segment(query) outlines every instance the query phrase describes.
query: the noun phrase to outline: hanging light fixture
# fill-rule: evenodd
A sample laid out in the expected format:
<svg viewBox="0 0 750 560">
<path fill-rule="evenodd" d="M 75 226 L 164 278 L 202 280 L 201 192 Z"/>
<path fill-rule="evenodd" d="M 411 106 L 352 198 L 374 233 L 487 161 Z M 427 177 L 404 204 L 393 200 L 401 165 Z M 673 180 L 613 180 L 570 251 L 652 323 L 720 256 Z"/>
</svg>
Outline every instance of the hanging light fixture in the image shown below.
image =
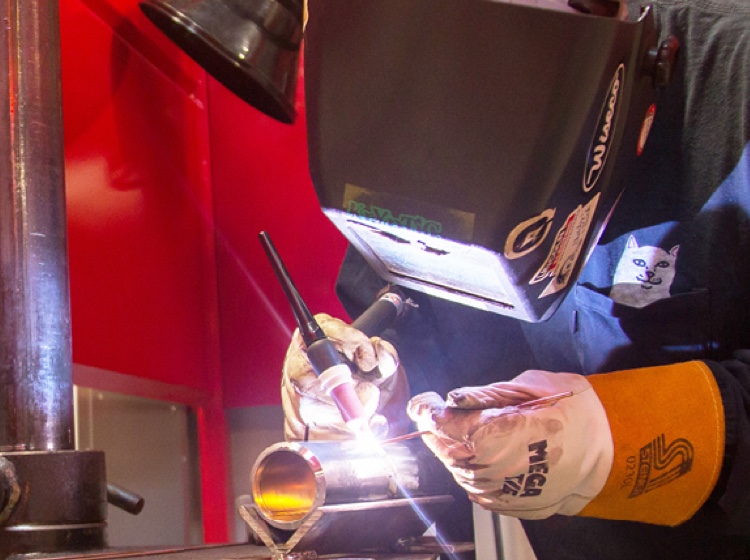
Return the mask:
<svg viewBox="0 0 750 560">
<path fill-rule="evenodd" d="M 302 0 L 145 0 L 140 3 L 141 10 L 156 26 L 212 76 L 244 101 L 276 120 L 289 124 L 297 118 L 294 106 L 302 29 L 303 8 Z"/>
</svg>

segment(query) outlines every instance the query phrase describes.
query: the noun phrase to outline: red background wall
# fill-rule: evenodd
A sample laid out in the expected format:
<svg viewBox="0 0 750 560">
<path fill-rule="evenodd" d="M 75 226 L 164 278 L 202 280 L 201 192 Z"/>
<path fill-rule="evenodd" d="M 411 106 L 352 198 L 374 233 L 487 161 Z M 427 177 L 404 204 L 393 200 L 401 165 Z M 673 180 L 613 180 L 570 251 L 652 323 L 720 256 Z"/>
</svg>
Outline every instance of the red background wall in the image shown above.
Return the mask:
<svg viewBox="0 0 750 560">
<path fill-rule="evenodd" d="M 279 371 L 294 325 L 290 308 L 258 240 L 260 230 L 268 231 L 298 289 L 313 312 L 323 311 L 344 317 L 344 312 L 334 294 L 334 282 L 347 243 L 321 211 L 308 175 L 303 87 L 298 88 L 296 106 L 299 117 L 293 126 L 281 124 L 249 107 L 213 80 L 209 82 L 212 176 L 216 222 L 220 324 L 225 404 L 229 407 L 279 403 Z"/>
<path fill-rule="evenodd" d="M 228 469 L 225 408 L 277 404 L 280 368 L 293 326 L 292 315 L 258 241 L 258 232 L 267 229 L 311 311 L 344 315 L 332 289 L 346 242 L 320 212 L 307 172 L 302 76 L 296 103 L 300 116 L 294 126 L 279 124 L 237 99 L 170 43 L 140 12 L 137 0 L 71 0 L 60 4 L 73 347 L 74 362 L 80 367 L 74 381 L 86 386 L 183 402 L 197 409 L 201 450 L 205 536 L 208 543 L 227 539 Z"/>
</svg>

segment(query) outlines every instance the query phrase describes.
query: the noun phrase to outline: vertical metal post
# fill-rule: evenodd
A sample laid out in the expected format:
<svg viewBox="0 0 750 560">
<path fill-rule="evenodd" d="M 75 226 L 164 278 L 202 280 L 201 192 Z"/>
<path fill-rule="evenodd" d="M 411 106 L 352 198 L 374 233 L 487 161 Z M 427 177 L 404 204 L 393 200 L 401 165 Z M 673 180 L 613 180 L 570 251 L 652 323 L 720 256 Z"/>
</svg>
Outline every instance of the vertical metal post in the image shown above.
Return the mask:
<svg viewBox="0 0 750 560">
<path fill-rule="evenodd" d="M 72 360 L 65 201 L 60 49 L 59 42 L 59 9 L 57 0 L 2 0 L 2 21 L 0 25 L 0 451 L 53 451 L 74 449 L 73 414 Z"/>
<path fill-rule="evenodd" d="M 101 548 L 105 544 L 106 508 L 106 479 L 104 453 L 96 451 L 74 451 L 72 359 L 65 196 L 59 17 L 58 0 L 0 0 L 0 211 L 0 457 L 13 468 L 4 473 L 6 485 L 12 491 L 0 522 L 0 560 L 19 553 Z"/>
</svg>

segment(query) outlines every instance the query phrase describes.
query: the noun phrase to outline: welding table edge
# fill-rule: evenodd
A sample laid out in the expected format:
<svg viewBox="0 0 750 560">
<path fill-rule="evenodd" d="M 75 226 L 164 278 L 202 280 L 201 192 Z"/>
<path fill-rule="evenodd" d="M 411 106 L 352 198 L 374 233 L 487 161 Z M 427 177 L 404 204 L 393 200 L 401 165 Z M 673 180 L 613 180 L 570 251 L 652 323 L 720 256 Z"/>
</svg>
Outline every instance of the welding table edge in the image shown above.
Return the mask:
<svg viewBox="0 0 750 560">
<path fill-rule="evenodd" d="M 178 559 L 215 560 L 238 560 L 254 558 L 268 558 L 272 555 L 266 547 L 256 545 L 240 544 L 225 544 L 218 544 L 187 546 L 175 546 L 169 547 L 163 546 L 141 547 L 114 547 L 101 550 L 60 552 L 56 553 L 32 553 L 10 556 L 7 560 L 110 560 L 130 558 L 164 560 Z"/>
<path fill-rule="evenodd" d="M 234 560 L 257 559 L 270 559 L 273 555 L 265 546 L 243 544 L 222 544 L 185 547 L 155 548 L 146 549 L 142 548 L 116 548 L 96 551 L 42 554 L 38 553 L 23 554 L 11 556 L 7 560 L 112 560 L 130 558 L 162 560 Z M 437 556 L 433 553 L 413 553 L 409 554 L 387 553 L 362 553 L 357 556 L 356 560 L 364 559 L 381 560 L 433 560 Z M 352 555 L 331 554 L 317 556 L 316 559 L 353 559 Z"/>
</svg>

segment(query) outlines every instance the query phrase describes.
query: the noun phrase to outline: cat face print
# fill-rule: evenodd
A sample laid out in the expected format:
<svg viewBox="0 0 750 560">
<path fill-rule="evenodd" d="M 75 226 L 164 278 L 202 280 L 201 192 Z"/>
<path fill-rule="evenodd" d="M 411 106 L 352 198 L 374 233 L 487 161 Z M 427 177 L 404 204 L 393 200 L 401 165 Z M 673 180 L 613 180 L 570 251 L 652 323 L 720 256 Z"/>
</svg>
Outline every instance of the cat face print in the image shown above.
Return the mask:
<svg viewBox="0 0 750 560">
<path fill-rule="evenodd" d="M 610 297 L 618 303 L 635 307 L 641 307 L 670 295 L 670 290 L 675 274 L 675 268 L 679 245 L 675 246 L 668 252 L 658 247 L 652 246 L 639 246 L 636 237 L 631 235 L 628 240 L 626 247 L 615 271 Z"/>
</svg>

